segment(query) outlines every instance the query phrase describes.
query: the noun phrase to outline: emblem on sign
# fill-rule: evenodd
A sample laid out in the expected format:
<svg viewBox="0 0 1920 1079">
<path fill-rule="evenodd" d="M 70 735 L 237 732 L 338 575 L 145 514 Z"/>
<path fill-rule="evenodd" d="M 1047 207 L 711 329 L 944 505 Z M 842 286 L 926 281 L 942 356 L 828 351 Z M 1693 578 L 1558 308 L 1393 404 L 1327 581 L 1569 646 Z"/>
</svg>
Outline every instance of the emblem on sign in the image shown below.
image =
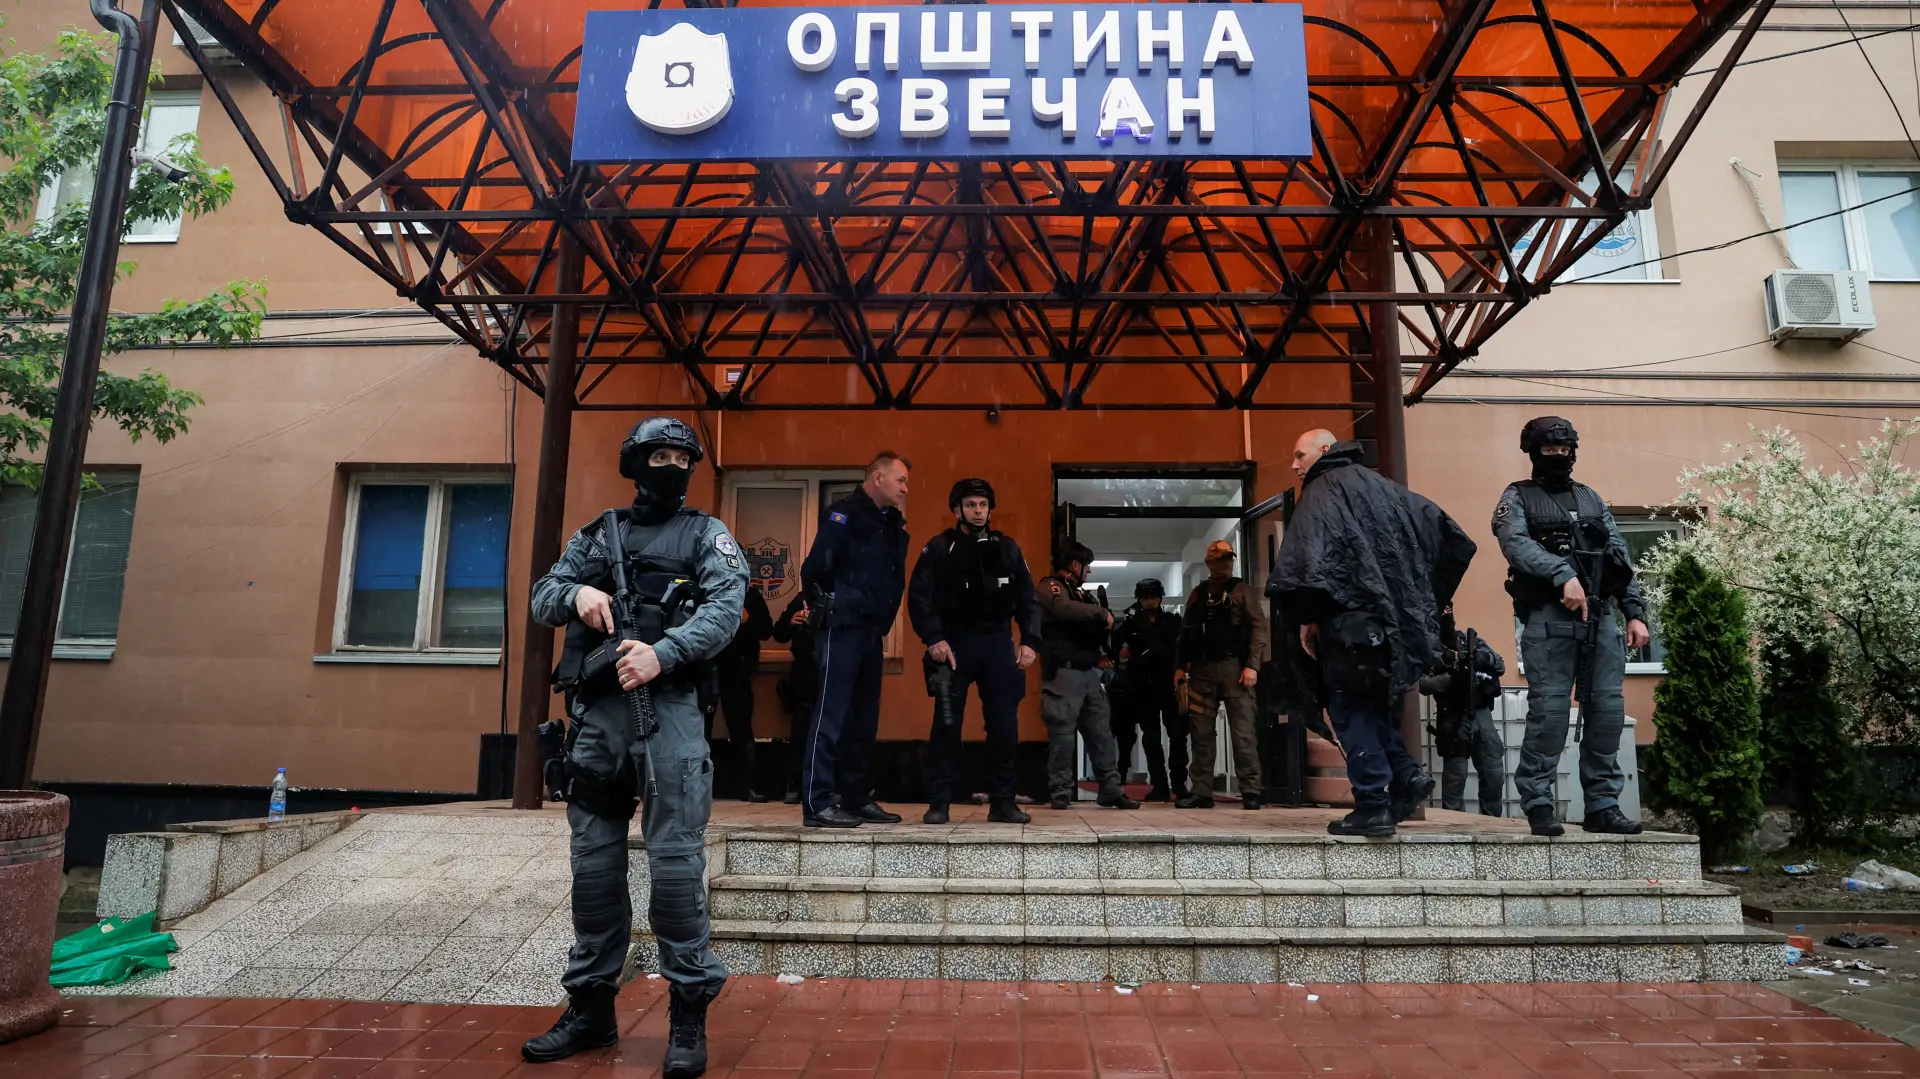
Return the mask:
<svg viewBox="0 0 1920 1079">
<path fill-rule="evenodd" d="M 733 103 L 734 89 L 726 35 L 705 33 L 682 21 L 660 34 L 639 36 L 626 86 L 626 100 L 633 115 L 647 127 L 664 134 L 692 134 L 708 129 L 725 116 Z"/>
<path fill-rule="evenodd" d="M 791 551 L 791 546 L 768 537 L 747 546 L 746 551 L 749 561 L 749 584 L 760 591 L 765 599 L 772 600 L 781 597 L 789 590 L 788 564 Z"/>
</svg>

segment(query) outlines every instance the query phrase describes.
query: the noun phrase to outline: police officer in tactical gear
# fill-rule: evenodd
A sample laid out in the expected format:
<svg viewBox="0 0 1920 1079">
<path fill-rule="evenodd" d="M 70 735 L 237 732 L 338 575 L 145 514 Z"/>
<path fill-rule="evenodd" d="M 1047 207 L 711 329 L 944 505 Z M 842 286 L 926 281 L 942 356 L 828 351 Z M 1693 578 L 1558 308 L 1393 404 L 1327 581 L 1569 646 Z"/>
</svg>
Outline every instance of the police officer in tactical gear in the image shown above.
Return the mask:
<svg viewBox="0 0 1920 1079">
<path fill-rule="evenodd" d="M 1493 529 L 1509 565 L 1507 587 L 1523 629 L 1519 646 L 1528 684 L 1528 719 L 1514 783 L 1534 835 L 1557 836 L 1565 831 L 1555 815 L 1552 783 L 1569 728 L 1570 696 L 1580 684 L 1582 726 L 1579 767 L 1585 807 L 1584 831 L 1635 835 L 1643 829 L 1617 806 L 1624 779 L 1617 757 L 1624 726 L 1623 683 L 1627 648 L 1642 648 L 1649 639 L 1645 608 L 1624 540 L 1605 502 L 1590 488 L 1572 479 L 1579 435 L 1566 419 L 1547 415 L 1526 423 L 1519 444 L 1532 460 L 1532 477 L 1507 486 L 1493 516 Z M 1616 608 L 1626 624 L 1624 639 L 1613 613 Z"/>
<path fill-rule="evenodd" d="M 1079 542 L 1067 542 L 1053 557 L 1054 572 L 1041 581 L 1036 597 L 1042 613 L 1041 650 L 1043 685 L 1043 719 L 1049 735 L 1048 776 L 1052 810 L 1070 809 L 1077 786 L 1075 735 L 1083 737 L 1100 785 L 1099 806 L 1134 810 L 1140 806 L 1123 792 L 1101 664 L 1113 622 L 1112 614 L 1083 589 L 1095 553 Z"/>
<path fill-rule="evenodd" d="M 1488 816 L 1501 817 L 1505 780 L 1505 743 L 1493 716 L 1493 705 L 1500 695 L 1499 680 L 1505 673 L 1504 659 L 1477 634 L 1454 630 L 1450 611 L 1440 618 L 1443 650 L 1432 671 L 1418 682 L 1420 691 L 1434 699 L 1434 721 L 1430 726 L 1444 763 L 1441 783 L 1442 809 L 1463 811 L 1467 775 L 1470 762 L 1479 779 L 1479 813 Z"/>
<path fill-rule="evenodd" d="M 978 686 L 991 761 L 989 784 L 990 822 L 1025 824 L 1031 819 L 1015 803 L 1018 705 L 1026 690 L 1025 670 L 1034 663 L 1041 630 L 1032 579 L 1021 551 L 1011 538 L 989 526 L 995 491 L 985 479 L 969 478 L 952 485 L 948 506 L 958 517 L 955 526 L 933 538 L 922 550 L 909 583 L 907 602 L 911 624 L 927 648 L 925 660 L 929 694 L 935 697 L 935 716 L 929 739 L 926 764 L 928 807 L 923 819 L 926 824 L 948 824 L 954 773 L 962 749 L 961 728 L 968 685 Z M 1008 629 L 1011 619 L 1021 634 L 1017 649 Z"/>
<path fill-rule="evenodd" d="M 1262 793 L 1254 688 L 1269 651 L 1268 628 L 1264 601 L 1245 580 L 1233 575 L 1235 554 L 1231 543 L 1221 539 L 1210 544 L 1205 557 L 1210 576 L 1189 595 L 1184 617 L 1180 659 L 1188 690 L 1188 721 L 1192 742 L 1191 793 L 1175 804 L 1182 808 L 1212 808 L 1217 712 L 1224 702 L 1243 809 L 1260 810 Z"/>
<path fill-rule="evenodd" d="M 1188 796 L 1187 721 L 1179 709 L 1174 671 L 1182 622 L 1180 615 L 1164 609 L 1165 587 L 1158 579 L 1145 578 L 1135 585 L 1135 603 L 1113 632 L 1117 671 L 1113 686 L 1115 731 L 1120 769 L 1128 768 L 1136 739 L 1143 745 L 1152 786 L 1145 800 L 1163 802 Z M 1163 729 L 1167 738 L 1164 750 L 1161 739 Z"/>
<path fill-rule="evenodd" d="M 712 771 L 698 695 L 706 664 L 722 650 L 738 627 L 748 576 L 737 544 L 718 520 L 682 504 L 702 449 L 689 425 L 669 417 L 651 417 L 636 425 L 621 447 L 620 472 L 637 486 L 633 505 L 617 514 L 641 640 L 611 641 L 616 626 L 610 602 L 613 578 L 602 517 L 575 533 L 558 563 L 532 588 L 531 613 L 542 624 L 566 627 L 566 641 L 554 678 L 566 695 L 569 726 L 566 764 L 575 940 L 562 981 L 570 1006 L 550 1031 L 525 1043 L 522 1055 L 531 1062 L 552 1061 L 618 1041 L 614 1004 L 632 933 L 628 873 L 628 827 L 639 801 L 651 882 L 649 912 L 661 972 L 670 984 L 670 1028 L 663 1073 L 672 1079 L 698 1077 L 706 1068 L 705 1014 L 728 973 L 711 948 L 705 889 L 705 831 L 711 809 Z M 657 730 L 645 732 L 631 719 L 623 694 L 644 686 L 650 691 Z"/>
</svg>

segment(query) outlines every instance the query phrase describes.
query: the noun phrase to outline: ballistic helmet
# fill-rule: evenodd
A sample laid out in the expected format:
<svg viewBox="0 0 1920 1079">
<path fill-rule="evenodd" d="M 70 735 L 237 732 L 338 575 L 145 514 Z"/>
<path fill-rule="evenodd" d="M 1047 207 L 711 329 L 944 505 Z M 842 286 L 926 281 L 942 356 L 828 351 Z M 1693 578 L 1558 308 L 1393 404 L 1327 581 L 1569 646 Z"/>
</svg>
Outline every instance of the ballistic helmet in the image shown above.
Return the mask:
<svg viewBox="0 0 1920 1079">
<path fill-rule="evenodd" d="M 666 416 L 654 416 L 642 420 L 634 426 L 622 444 L 620 455 L 620 473 L 627 479 L 636 479 L 654 447 L 670 447 L 684 450 L 688 453 L 693 464 L 699 463 L 705 456 L 693 428 L 679 419 Z"/>
<path fill-rule="evenodd" d="M 960 480 L 951 487 L 949 498 L 949 510 L 956 511 L 966 497 L 985 497 L 990 511 L 995 508 L 995 493 L 990 483 L 982 478 L 974 477 Z"/>
<path fill-rule="evenodd" d="M 1053 568 L 1057 570 L 1064 569 L 1077 562 L 1090 566 L 1095 557 L 1094 551 L 1078 541 L 1069 541 L 1057 550 L 1053 558 Z"/>
<path fill-rule="evenodd" d="M 1529 421 L 1522 429 L 1520 436 L 1520 449 L 1530 454 L 1540 447 L 1548 445 L 1563 444 L 1577 449 L 1579 441 L 1577 432 L 1569 420 L 1555 416 L 1542 416 Z"/>
<path fill-rule="evenodd" d="M 1160 580 L 1153 578 L 1145 578 L 1136 583 L 1134 593 L 1136 600 L 1147 598 L 1164 598 L 1166 594 L 1164 586 Z"/>
</svg>

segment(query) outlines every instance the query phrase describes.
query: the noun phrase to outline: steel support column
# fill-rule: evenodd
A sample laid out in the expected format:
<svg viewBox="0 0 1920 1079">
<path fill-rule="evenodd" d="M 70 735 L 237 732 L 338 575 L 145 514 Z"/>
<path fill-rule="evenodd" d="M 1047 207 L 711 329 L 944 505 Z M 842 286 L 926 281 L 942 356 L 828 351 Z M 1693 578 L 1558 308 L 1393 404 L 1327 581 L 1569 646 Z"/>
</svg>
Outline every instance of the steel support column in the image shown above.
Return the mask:
<svg viewBox="0 0 1920 1079">
<path fill-rule="evenodd" d="M 21 789 L 30 781 L 76 513 L 120 243 L 160 9 L 159 0 L 145 0 L 139 21 L 112 5 L 114 0 L 91 0 L 95 20 L 120 37 L 105 126 L 55 409 L 48 438 L 44 474 L 31 540 L 28 566 L 4 695 L 0 700 L 0 789 Z"/>
<path fill-rule="evenodd" d="M 554 304 L 545 381 L 541 445 L 530 552 L 530 589 L 560 557 L 575 390 L 577 381 L 578 305 L 570 301 Z M 543 798 L 543 767 L 538 744 L 538 726 L 548 718 L 552 696 L 550 674 L 553 664 L 554 630 L 534 620 L 529 612 L 523 650 L 521 696 L 517 730 L 513 804 L 515 809 L 539 809 Z M 585 254 L 570 230 L 561 227 L 557 253 L 557 292 L 565 296 L 580 292 Z"/>
<path fill-rule="evenodd" d="M 1372 356 L 1373 400 L 1378 466 L 1382 475 L 1402 484 L 1408 484 L 1408 472 L 1403 387 L 1397 303 L 1383 299 L 1369 305 L 1368 324 Z M 1368 288 L 1374 292 L 1391 293 L 1396 280 L 1394 237 L 1391 220 L 1375 219 L 1367 223 L 1364 239 Z M 1402 699 L 1399 730 L 1410 754 L 1420 746 L 1421 727 L 1418 691 L 1409 690 Z M 1424 808 L 1416 810 L 1412 819 L 1424 819 Z"/>
</svg>

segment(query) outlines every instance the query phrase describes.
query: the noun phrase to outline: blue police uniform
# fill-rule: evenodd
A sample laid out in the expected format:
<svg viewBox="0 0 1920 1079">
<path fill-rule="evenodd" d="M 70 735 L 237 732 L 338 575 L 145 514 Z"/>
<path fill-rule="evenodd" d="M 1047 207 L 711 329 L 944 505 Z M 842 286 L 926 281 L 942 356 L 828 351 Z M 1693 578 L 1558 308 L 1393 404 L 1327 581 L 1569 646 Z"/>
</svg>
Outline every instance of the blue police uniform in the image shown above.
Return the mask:
<svg viewBox="0 0 1920 1079">
<path fill-rule="evenodd" d="M 961 750 L 961 724 L 968 685 L 978 687 L 990 755 L 989 798 L 1010 807 L 1014 801 L 1018 729 L 1017 709 L 1026 689 L 1026 675 L 1017 665 L 1009 620 L 1017 622 L 1021 645 L 1038 649 L 1040 614 L 1029 569 L 1016 542 L 991 528 L 976 533 L 957 527 L 940 534 L 924 547 L 916 564 L 907 596 L 912 628 L 928 648 L 945 641 L 954 656 L 948 709 L 937 709 L 926 762 L 928 803 L 943 808 L 951 803 L 954 769 Z"/>
<path fill-rule="evenodd" d="M 815 715 L 802 760 L 802 800 L 806 814 L 816 815 L 832 807 L 837 791 L 840 807 L 851 813 L 873 803 L 869 763 L 878 725 L 884 642 L 896 616 L 905 590 L 908 537 L 903 516 L 897 509 L 879 507 L 863 488 L 829 506 L 800 574 L 809 596 L 831 596 L 824 626 L 815 636 L 819 681 Z"/>
</svg>

